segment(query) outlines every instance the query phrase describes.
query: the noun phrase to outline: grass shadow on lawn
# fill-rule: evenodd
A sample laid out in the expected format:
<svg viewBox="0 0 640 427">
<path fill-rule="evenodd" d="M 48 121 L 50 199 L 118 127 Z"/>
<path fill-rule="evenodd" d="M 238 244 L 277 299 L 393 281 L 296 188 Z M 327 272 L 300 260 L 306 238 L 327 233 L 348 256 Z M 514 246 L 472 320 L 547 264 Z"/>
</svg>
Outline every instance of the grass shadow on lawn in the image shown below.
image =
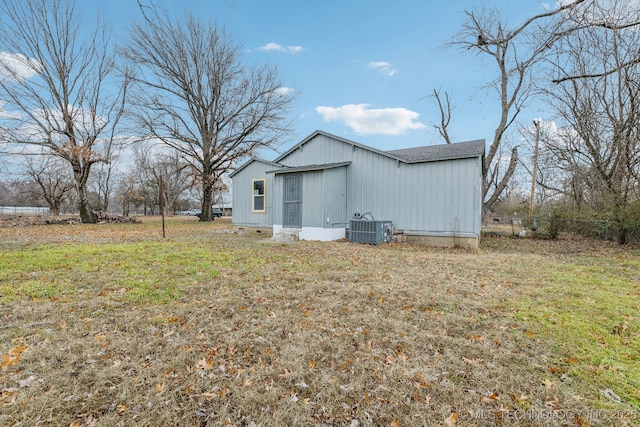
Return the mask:
<svg viewBox="0 0 640 427">
<path fill-rule="evenodd" d="M 638 420 L 638 251 L 587 242 L 486 239 L 478 253 L 400 244 L 370 246 L 339 242 L 274 243 L 267 239 L 218 232 L 229 224 L 183 221 L 169 222 L 169 239 L 158 238 L 157 223 L 74 227 L 73 239 L 68 238 L 69 227 L 0 230 L 3 245 L 0 254 L 0 273 L 0 423 L 12 425 L 253 425 L 491 425 L 631 425 Z"/>
</svg>

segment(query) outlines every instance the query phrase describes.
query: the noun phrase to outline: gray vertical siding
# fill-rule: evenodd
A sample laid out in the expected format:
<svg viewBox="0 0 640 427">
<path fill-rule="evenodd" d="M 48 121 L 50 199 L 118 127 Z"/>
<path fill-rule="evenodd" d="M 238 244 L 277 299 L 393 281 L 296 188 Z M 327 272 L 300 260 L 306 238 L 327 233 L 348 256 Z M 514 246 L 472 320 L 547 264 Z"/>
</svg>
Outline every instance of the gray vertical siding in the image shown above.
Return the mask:
<svg viewBox="0 0 640 427">
<path fill-rule="evenodd" d="M 287 156 L 282 162 L 288 166 L 348 161 L 352 162 L 347 171 L 347 194 L 346 215 L 342 218 L 346 223 L 355 212 L 370 213 L 376 219 L 392 221 L 397 229 L 418 234 L 449 235 L 459 233 L 479 234 L 481 223 L 481 158 L 476 158 L 409 164 L 376 153 L 320 134 Z"/>
<path fill-rule="evenodd" d="M 336 228 L 348 226 L 347 213 L 347 166 L 343 166 L 324 170 L 308 171 L 302 173 L 302 195 L 303 199 L 302 216 L 302 222 L 305 227 Z M 275 174 L 272 193 L 276 200 L 281 200 L 282 196 L 285 174 Z M 275 202 L 272 210 L 274 224 L 283 224 L 283 207 Z"/>
<path fill-rule="evenodd" d="M 267 174 L 266 171 L 275 169 L 273 164 L 265 163 L 258 160 L 254 160 L 233 177 L 233 225 L 269 227 L 273 224 L 272 218 L 273 202 L 273 174 Z M 262 179 L 266 179 L 265 187 L 266 197 L 266 213 L 252 213 L 252 181 L 255 179 Z"/>
<path fill-rule="evenodd" d="M 271 213 L 272 225 L 277 224 L 282 225 L 283 221 L 283 175 L 277 175 L 272 173 L 268 175 L 271 183 L 271 192 L 274 201 L 273 205 L 271 209 Z M 304 184 L 304 176 L 303 178 L 303 186 Z M 303 191 L 304 193 L 304 186 Z M 304 205 L 304 199 L 303 202 Z"/>
<path fill-rule="evenodd" d="M 324 171 L 323 196 L 325 202 L 323 206 L 323 214 L 322 219 L 324 228 L 341 228 L 348 227 L 348 217 L 347 202 L 348 198 L 347 175 L 350 166 L 343 166 L 343 167 L 328 169 Z"/>
</svg>

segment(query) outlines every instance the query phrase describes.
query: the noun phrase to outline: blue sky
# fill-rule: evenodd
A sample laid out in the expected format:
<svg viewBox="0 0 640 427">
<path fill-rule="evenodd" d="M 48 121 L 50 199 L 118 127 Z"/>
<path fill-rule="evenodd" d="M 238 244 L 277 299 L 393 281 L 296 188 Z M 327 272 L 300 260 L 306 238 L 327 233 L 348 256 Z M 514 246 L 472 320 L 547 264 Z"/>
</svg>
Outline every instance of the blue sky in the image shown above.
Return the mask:
<svg viewBox="0 0 640 427">
<path fill-rule="evenodd" d="M 473 53 L 442 47 L 461 27 L 465 10 L 496 6 L 512 25 L 517 25 L 533 14 L 543 12 L 545 4 L 535 0 L 453 0 L 445 3 L 420 0 L 317 1 L 291 0 L 266 1 L 250 0 L 154 0 L 155 4 L 175 15 L 191 12 L 224 28 L 245 51 L 249 61 L 261 61 L 276 65 L 285 86 L 294 90 L 297 96 L 291 112 L 294 134 L 284 149 L 319 129 L 383 150 L 444 143 L 432 125 L 440 119 L 432 94 L 434 88 L 449 92 L 454 108 L 450 134 L 455 141 L 492 138 L 499 106 L 492 93 L 481 88 L 495 76 L 495 64 Z M 126 25 L 140 16 L 135 0 L 112 0 L 99 7 L 119 34 L 126 35 Z M 80 8 L 96 6 L 95 0 L 79 0 Z M 529 121 L 529 116 L 525 114 L 523 120 Z"/>
</svg>

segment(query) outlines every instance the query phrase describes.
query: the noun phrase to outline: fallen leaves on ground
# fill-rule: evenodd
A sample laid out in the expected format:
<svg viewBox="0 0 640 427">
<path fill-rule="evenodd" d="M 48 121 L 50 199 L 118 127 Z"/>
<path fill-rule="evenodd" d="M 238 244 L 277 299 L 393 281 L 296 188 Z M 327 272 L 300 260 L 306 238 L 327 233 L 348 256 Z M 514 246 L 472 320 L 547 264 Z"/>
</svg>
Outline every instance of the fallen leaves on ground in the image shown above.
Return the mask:
<svg viewBox="0 0 640 427">
<path fill-rule="evenodd" d="M 193 271 L 180 285 L 180 296 L 167 302 L 133 302 L 126 299 L 128 289 L 120 283 L 104 285 L 101 275 L 121 273 L 126 262 L 78 279 L 76 293 L 34 300 L 16 298 L 0 308 L 0 322 L 8 327 L 0 330 L 0 412 L 9 425 L 203 425 L 323 425 L 350 426 L 395 425 L 464 425 L 472 414 L 500 414 L 505 420 L 519 408 L 531 410 L 589 409 L 594 396 L 577 381 L 565 382 L 560 378 L 577 360 L 554 361 L 552 344 L 530 328 L 532 321 L 519 319 L 509 302 L 525 290 L 538 290 L 541 278 L 535 274 L 547 260 L 538 254 L 482 250 L 478 253 L 396 244 L 378 246 L 354 245 L 346 242 L 275 244 L 262 239 L 218 233 L 194 222 L 181 228 L 182 235 L 166 241 L 165 250 L 188 238 L 190 245 L 232 259 L 216 266 L 220 276 L 206 277 L 203 265 L 216 263 L 208 256 L 194 260 Z M 97 227 L 79 228 L 73 241 L 86 240 L 93 246 L 119 239 Z M 137 224 L 130 239 L 141 239 L 153 230 Z M 21 244 L 43 233 L 23 230 L 16 237 Z M 632 326 L 620 329 L 619 337 L 631 334 Z M 64 244 L 64 236 L 47 236 L 51 240 Z M 525 259 L 532 271 L 520 272 Z M 118 229 L 124 239 L 127 229 Z"/>
<path fill-rule="evenodd" d="M 29 346 L 25 344 L 21 344 L 12 348 L 7 354 L 3 354 L 0 359 L 0 370 L 3 370 L 18 363 L 21 355 Z"/>
</svg>

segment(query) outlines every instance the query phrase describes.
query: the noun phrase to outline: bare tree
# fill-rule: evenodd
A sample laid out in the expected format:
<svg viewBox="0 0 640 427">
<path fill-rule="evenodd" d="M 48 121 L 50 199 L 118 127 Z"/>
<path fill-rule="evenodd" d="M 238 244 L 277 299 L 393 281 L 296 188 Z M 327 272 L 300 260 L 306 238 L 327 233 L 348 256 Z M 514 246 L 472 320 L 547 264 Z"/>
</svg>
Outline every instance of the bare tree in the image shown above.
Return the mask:
<svg viewBox="0 0 640 427">
<path fill-rule="evenodd" d="M 78 12 L 72 0 L 4 0 L 0 5 L 0 97 L 6 104 L 5 109 L 11 112 L 0 117 L 0 127 L 4 129 L 6 140 L 13 144 L 34 145 L 44 148 L 68 163 L 73 171 L 82 223 L 96 222 L 97 218 L 91 209 L 87 191 L 87 182 L 93 164 L 108 161 L 109 146 L 113 140 L 116 128 L 123 112 L 126 84 L 115 80 L 114 54 L 105 26 L 99 21 L 90 26 Z"/>
<path fill-rule="evenodd" d="M 240 47 L 224 32 L 191 16 L 183 20 L 173 19 L 156 9 L 140 6 L 144 16 L 144 22 L 134 26 L 129 46 L 124 54 L 136 66 L 132 77 L 138 86 L 133 100 L 135 117 L 141 129 L 146 131 L 145 137 L 161 141 L 181 154 L 200 175 L 202 186 L 202 221 L 212 221 L 212 192 L 219 177 L 240 160 L 265 147 L 274 147 L 289 130 L 285 120 L 292 97 L 291 92 L 282 87 L 276 68 L 268 66 L 254 66 L 242 62 Z"/>
<path fill-rule="evenodd" d="M 531 192 L 527 196 L 529 203 L 529 212 L 533 215 L 539 216 L 543 212 L 548 212 L 557 206 L 564 199 L 564 190 L 566 183 L 566 175 L 557 168 L 557 160 L 549 151 L 539 148 L 554 132 L 552 124 L 536 119 L 526 127 L 520 128 L 521 139 L 520 144 L 530 155 L 522 157 L 519 162 L 519 172 L 514 175 L 512 181 L 518 176 L 530 185 L 535 176 L 535 184 L 531 186 L 534 191 L 534 205 L 535 209 L 531 210 Z M 538 155 L 536 160 L 535 154 L 536 150 L 536 137 L 538 141 Z"/>
<path fill-rule="evenodd" d="M 136 197 L 140 198 L 145 206 L 155 209 L 159 204 L 159 183 L 162 176 L 164 197 L 166 202 L 165 206 L 169 209 L 176 210 L 178 199 L 195 186 L 199 176 L 189 163 L 185 161 L 179 153 L 172 150 L 168 152 L 165 147 L 147 147 L 140 145 L 134 148 L 133 157 L 134 163 L 132 169 L 125 176 L 121 182 L 119 191 L 122 192 L 129 187 L 128 194 L 132 194 L 135 187 Z"/>
<path fill-rule="evenodd" d="M 174 212 L 178 209 L 177 202 L 182 195 L 195 184 L 196 172 L 189 163 L 185 161 L 180 153 L 174 152 L 173 153 L 159 154 L 151 165 L 153 173 L 158 181 L 162 176 L 163 182 L 163 187 L 166 206 Z"/>
<path fill-rule="evenodd" d="M 114 191 L 116 200 L 122 204 L 122 211 L 124 216 L 130 216 L 130 210 L 132 203 L 135 208 L 145 204 L 145 201 L 142 189 L 142 184 L 139 180 L 139 174 L 135 169 L 131 169 L 123 175 L 117 183 Z"/>
<path fill-rule="evenodd" d="M 598 23 L 609 21 L 610 25 L 589 25 L 565 37 L 562 43 L 562 60 L 557 74 L 576 78 L 561 78 L 548 91 L 548 98 L 556 113 L 561 129 L 544 141 L 544 147 L 554 159 L 555 168 L 563 171 L 566 177 L 565 193 L 577 206 L 601 213 L 607 213 L 618 225 L 618 243 L 625 243 L 627 238 L 626 223 L 630 220 L 625 213 L 632 202 L 638 199 L 638 189 L 640 185 L 640 64 L 637 59 L 640 42 L 639 25 L 631 28 L 625 24 L 629 19 L 637 21 L 640 16 L 640 8 L 628 9 L 628 2 L 616 1 L 607 8 L 589 9 L 588 20 Z"/>
<path fill-rule="evenodd" d="M 217 205 L 221 205 L 225 204 L 225 200 L 229 198 L 230 187 L 229 183 L 231 182 L 227 175 L 219 178 L 215 185 L 214 192 L 213 203 Z"/>
<path fill-rule="evenodd" d="M 511 149 L 508 166 L 504 168 L 502 164 L 505 156 L 501 154 L 505 136 L 524 108 L 536 89 L 531 78 L 532 69 L 546 58 L 557 41 L 572 30 L 564 23 L 564 14 L 587 0 L 578 0 L 565 4 L 554 10 L 532 16 L 518 27 L 508 28 L 498 10 L 466 11 L 467 19 L 461 30 L 449 45 L 459 47 L 464 52 L 473 52 L 490 57 L 497 67 L 498 77 L 488 85 L 495 90 L 500 102 L 500 114 L 493 138 L 485 158 L 485 167 L 487 171 L 487 179 L 484 192 L 484 206 L 487 211 L 497 202 L 515 171 L 518 161 L 518 151 L 516 146 Z M 447 121 L 443 126 L 449 126 Z"/>
<path fill-rule="evenodd" d="M 150 194 L 157 194 L 159 187 L 160 178 L 162 178 L 163 184 L 163 191 L 166 207 L 174 211 L 177 209 L 176 202 L 186 191 L 195 185 L 195 181 L 199 176 L 193 169 L 190 164 L 183 159 L 181 154 L 175 151 L 168 152 L 159 150 L 153 150 L 149 148 L 143 149 L 139 148 L 135 150 L 135 160 L 137 169 L 141 172 L 142 180 L 146 186 L 150 186 L 154 189 L 146 192 Z"/>
<path fill-rule="evenodd" d="M 107 150 L 104 154 L 106 159 L 110 159 L 106 162 L 101 162 L 95 165 L 93 169 L 93 173 L 87 185 L 97 194 L 98 202 L 96 209 L 107 212 L 109 209 L 109 202 L 113 195 L 114 189 L 114 183 L 119 179 L 118 166 L 118 161 L 124 145 L 122 140 L 116 139 L 106 148 Z"/>
<path fill-rule="evenodd" d="M 28 157 L 26 163 L 26 174 L 31 182 L 36 184 L 32 193 L 36 197 L 44 199 L 50 207 L 50 211 L 56 215 L 60 213 L 61 206 L 65 201 L 69 192 L 74 188 L 73 178 L 66 167 L 59 158 L 51 156 L 39 156 L 37 157 Z"/>
<path fill-rule="evenodd" d="M 126 185 L 133 185 L 136 189 L 137 197 L 139 197 L 143 206 L 145 216 L 150 210 L 153 215 L 155 207 L 159 205 L 159 180 L 154 176 L 150 165 L 152 161 L 150 157 L 151 153 L 149 147 L 139 145 L 134 148 L 133 155 L 133 168 L 126 174 L 125 178 L 132 182 Z"/>
<path fill-rule="evenodd" d="M 5 206 L 13 204 L 12 201 L 12 193 L 10 188 L 10 184 L 8 182 L 0 181 L 0 206 Z"/>
<path fill-rule="evenodd" d="M 450 99 L 448 94 L 445 90 L 444 95 L 444 101 L 441 97 L 440 91 L 434 89 L 433 94 L 439 109 L 441 119 L 439 124 L 434 124 L 434 126 L 448 145 L 452 142 L 448 133 L 448 128 L 450 124 L 451 120 L 451 115 L 452 109 Z"/>
</svg>

